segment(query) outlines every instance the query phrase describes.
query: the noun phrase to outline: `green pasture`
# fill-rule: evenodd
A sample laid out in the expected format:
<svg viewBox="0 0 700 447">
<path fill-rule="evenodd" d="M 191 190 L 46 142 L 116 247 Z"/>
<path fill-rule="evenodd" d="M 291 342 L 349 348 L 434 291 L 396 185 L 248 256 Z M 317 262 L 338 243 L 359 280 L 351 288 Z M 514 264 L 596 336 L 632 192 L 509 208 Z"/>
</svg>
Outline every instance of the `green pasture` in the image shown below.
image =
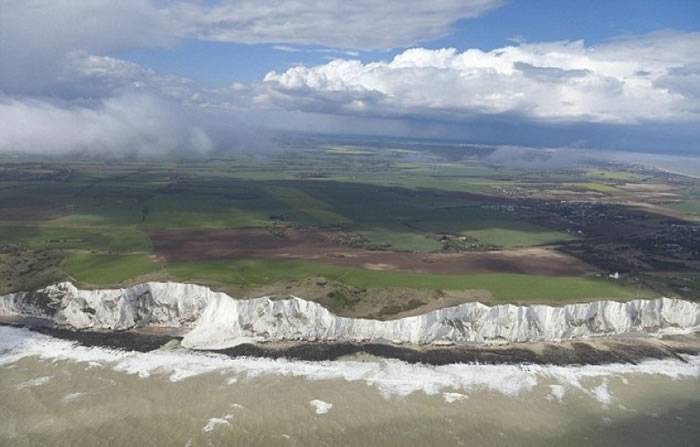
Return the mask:
<svg viewBox="0 0 700 447">
<path fill-rule="evenodd" d="M 18 244 L 33 249 L 86 250 L 94 250 L 117 253 L 124 253 L 138 251 L 148 252 L 152 249 L 150 240 L 145 233 L 136 228 L 124 227 L 114 227 L 109 229 L 90 227 L 64 227 L 43 225 L 39 226 L 24 226 L 0 225 L 0 240 L 6 243 Z"/>
<path fill-rule="evenodd" d="M 541 301 L 546 302 L 573 301 L 597 298 L 627 299 L 639 296 L 639 292 L 626 288 L 618 283 L 602 279 L 571 277 L 557 277 L 500 273 L 488 274 L 446 275 L 406 272 L 369 270 L 358 268 L 346 268 L 300 261 L 262 260 L 240 260 L 234 261 L 191 262 L 170 263 L 167 267 L 169 275 L 181 281 L 200 281 L 241 286 L 253 286 L 282 281 L 298 280 L 308 277 L 321 276 L 357 287 L 370 288 L 398 287 L 431 290 L 488 290 L 496 299 L 506 301 Z"/>
<path fill-rule="evenodd" d="M 70 276 L 83 283 L 99 285 L 115 285 L 158 270 L 162 267 L 151 260 L 149 256 L 145 254 L 116 255 L 75 253 L 68 256 L 64 261 L 62 267 Z"/>
</svg>

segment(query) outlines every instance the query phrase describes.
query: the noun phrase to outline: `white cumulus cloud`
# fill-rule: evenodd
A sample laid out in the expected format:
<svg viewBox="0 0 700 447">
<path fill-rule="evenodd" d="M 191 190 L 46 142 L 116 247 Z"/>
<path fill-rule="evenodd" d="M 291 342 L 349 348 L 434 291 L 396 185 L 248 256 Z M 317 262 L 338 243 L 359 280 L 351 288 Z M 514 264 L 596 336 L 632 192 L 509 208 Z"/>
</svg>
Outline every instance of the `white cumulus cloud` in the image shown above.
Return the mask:
<svg viewBox="0 0 700 447">
<path fill-rule="evenodd" d="M 282 73 L 270 72 L 265 77 L 258 101 L 291 109 L 371 116 L 399 116 L 440 117 L 452 120 L 480 115 L 515 114 L 539 121 L 580 122 L 623 124 L 645 122 L 691 121 L 700 119 L 698 90 L 695 83 L 700 73 L 700 33 L 674 33 L 668 32 L 618 40 L 598 46 L 586 46 L 583 41 L 536 43 L 526 43 L 495 49 L 491 51 L 417 48 L 406 50 L 389 61 L 365 63 L 350 59 L 338 59 L 316 67 L 296 66 Z"/>
</svg>

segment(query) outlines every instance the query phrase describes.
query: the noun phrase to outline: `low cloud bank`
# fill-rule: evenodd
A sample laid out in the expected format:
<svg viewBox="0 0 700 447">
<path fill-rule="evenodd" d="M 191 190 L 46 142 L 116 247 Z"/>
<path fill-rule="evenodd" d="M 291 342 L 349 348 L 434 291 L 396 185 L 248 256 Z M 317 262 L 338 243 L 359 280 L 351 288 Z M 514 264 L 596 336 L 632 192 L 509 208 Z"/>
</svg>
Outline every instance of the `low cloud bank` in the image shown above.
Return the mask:
<svg viewBox="0 0 700 447">
<path fill-rule="evenodd" d="M 86 151 L 103 154 L 136 154 L 160 155 L 180 150 L 198 153 L 210 151 L 213 146 L 211 139 L 201 127 L 188 123 L 187 114 L 180 106 L 149 94 L 127 93 L 104 99 L 94 104 L 77 104 L 52 101 L 47 99 L 0 97 L 0 153 L 59 154 Z"/>
</svg>

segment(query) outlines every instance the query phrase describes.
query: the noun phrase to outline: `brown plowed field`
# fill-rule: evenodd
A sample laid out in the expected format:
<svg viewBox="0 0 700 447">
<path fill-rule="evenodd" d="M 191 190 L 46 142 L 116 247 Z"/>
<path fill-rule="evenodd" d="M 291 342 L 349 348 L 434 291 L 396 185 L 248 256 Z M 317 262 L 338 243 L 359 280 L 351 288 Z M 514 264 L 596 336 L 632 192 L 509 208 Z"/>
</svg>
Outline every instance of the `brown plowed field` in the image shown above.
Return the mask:
<svg viewBox="0 0 700 447">
<path fill-rule="evenodd" d="M 275 235 L 265 229 L 239 229 L 235 230 L 161 230 L 149 232 L 156 256 L 167 261 L 183 261 L 241 259 L 290 259 L 312 261 L 339 266 L 356 267 L 379 270 L 401 270 L 445 274 L 501 272 L 552 275 L 579 275 L 596 271 L 592 267 L 573 257 L 545 248 L 531 248 L 512 250 L 480 252 L 445 253 L 422 253 L 370 250 L 345 247 L 337 243 L 333 233 L 325 230 L 309 229 L 288 230 L 282 235 Z"/>
</svg>

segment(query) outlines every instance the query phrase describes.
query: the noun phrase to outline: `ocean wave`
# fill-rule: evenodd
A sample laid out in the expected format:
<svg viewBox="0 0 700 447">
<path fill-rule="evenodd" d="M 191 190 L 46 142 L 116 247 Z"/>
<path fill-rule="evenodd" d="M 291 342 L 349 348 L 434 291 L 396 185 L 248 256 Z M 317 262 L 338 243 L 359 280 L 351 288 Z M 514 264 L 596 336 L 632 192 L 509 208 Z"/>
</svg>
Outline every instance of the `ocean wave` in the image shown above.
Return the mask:
<svg viewBox="0 0 700 447">
<path fill-rule="evenodd" d="M 557 386 L 551 389 L 558 399 L 565 395 L 565 390 L 579 390 L 607 406 L 612 399 L 607 387 L 610 379 L 618 378 L 624 383 L 630 375 L 657 375 L 672 379 L 700 379 L 700 356 L 685 356 L 685 362 L 676 359 L 650 360 L 637 364 L 586 365 L 580 366 L 454 364 L 438 366 L 415 364 L 387 359 L 322 361 L 318 362 L 244 357 L 234 358 L 219 354 L 196 352 L 183 349 L 172 351 L 160 350 L 143 353 L 96 347 L 86 347 L 74 342 L 59 339 L 20 328 L 0 326 L 0 367 L 6 367 L 27 358 L 34 358 L 52 362 L 66 361 L 83 363 L 90 367 L 101 367 L 141 377 L 163 377 L 175 382 L 199 375 L 216 372 L 227 376 L 227 383 L 235 384 L 239 379 L 275 375 L 304 378 L 310 380 L 343 380 L 353 382 L 362 382 L 375 387 L 385 396 L 404 396 L 417 392 L 433 395 L 452 391 L 467 395 L 471 392 L 486 390 L 512 396 L 530 391 L 540 383 Z"/>
</svg>

